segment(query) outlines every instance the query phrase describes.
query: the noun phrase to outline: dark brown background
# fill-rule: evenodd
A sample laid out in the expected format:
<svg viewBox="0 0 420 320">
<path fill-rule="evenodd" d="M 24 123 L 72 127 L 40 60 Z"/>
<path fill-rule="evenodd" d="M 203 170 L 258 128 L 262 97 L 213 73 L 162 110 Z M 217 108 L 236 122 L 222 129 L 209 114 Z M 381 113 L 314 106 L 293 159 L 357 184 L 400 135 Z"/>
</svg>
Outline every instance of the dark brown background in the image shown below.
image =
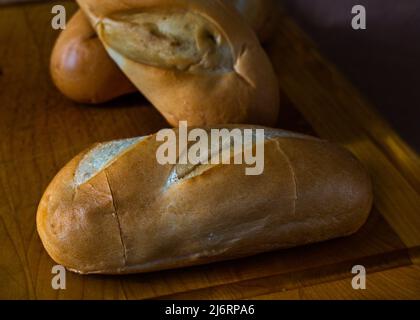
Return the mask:
<svg viewBox="0 0 420 320">
<path fill-rule="evenodd" d="M 283 0 L 289 12 L 318 44 L 323 52 L 331 59 L 364 94 L 400 134 L 407 141 L 418 151 L 420 150 L 420 13 L 420 0 Z M 351 27 L 351 8 L 357 4 L 365 5 L 367 15 L 367 29 L 355 31 Z"/>
</svg>

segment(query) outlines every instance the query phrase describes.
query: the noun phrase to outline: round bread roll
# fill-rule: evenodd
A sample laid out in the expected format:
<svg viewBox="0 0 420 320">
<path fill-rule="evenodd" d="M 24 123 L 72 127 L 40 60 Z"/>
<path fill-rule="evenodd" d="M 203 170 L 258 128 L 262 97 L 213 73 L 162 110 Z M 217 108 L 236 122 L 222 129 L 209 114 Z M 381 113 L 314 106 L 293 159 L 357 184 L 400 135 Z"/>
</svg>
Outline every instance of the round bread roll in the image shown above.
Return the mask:
<svg viewBox="0 0 420 320">
<path fill-rule="evenodd" d="M 82 12 L 78 11 L 67 24 L 65 31 L 61 32 L 57 40 L 53 49 L 50 64 L 50 72 L 54 83 L 63 94 L 74 101 L 85 103 L 100 103 L 108 101 L 114 98 L 137 90 L 109 57 L 102 44 L 97 37 L 95 32 Z"/>
<path fill-rule="evenodd" d="M 265 129 L 263 139 L 243 146 L 241 152 L 234 154 L 233 142 L 226 139 L 219 152 L 228 150 L 231 164 L 179 164 L 158 164 L 157 153 L 163 143 L 157 141 L 157 135 L 97 144 L 75 157 L 56 176 L 46 190 L 39 204 L 37 215 L 37 229 L 45 249 L 56 262 L 76 272 L 113 274 L 143 272 L 188 266 L 252 255 L 256 253 L 301 245 L 349 235 L 357 231 L 367 219 L 372 203 L 372 189 L 369 177 L 361 164 L 345 149 L 315 138 L 280 130 L 247 126 L 226 126 L 229 131 L 235 129 L 245 136 L 245 130 Z M 264 169 L 260 175 L 246 175 L 247 164 L 232 164 L 236 156 L 253 152 L 264 146 Z M 194 147 L 190 144 L 185 149 L 178 146 L 183 154 Z M 179 131 L 175 130 L 176 141 L 180 141 Z M 210 135 L 211 129 L 207 128 L 205 132 Z"/>
<path fill-rule="evenodd" d="M 79 5 L 91 22 L 109 54 L 131 81 L 161 113 L 171 125 L 177 126 L 180 120 L 187 120 L 190 126 L 199 126 L 228 123 L 248 123 L 270 125 L 276 124 L 279 108 L 279 90 L 276 76 L 267 55 L 261 47 L 255 34 L 233 7 L 223 1 L 207 0 L 147 0 L 143 1 L 79 0 Z"/>
</svg>

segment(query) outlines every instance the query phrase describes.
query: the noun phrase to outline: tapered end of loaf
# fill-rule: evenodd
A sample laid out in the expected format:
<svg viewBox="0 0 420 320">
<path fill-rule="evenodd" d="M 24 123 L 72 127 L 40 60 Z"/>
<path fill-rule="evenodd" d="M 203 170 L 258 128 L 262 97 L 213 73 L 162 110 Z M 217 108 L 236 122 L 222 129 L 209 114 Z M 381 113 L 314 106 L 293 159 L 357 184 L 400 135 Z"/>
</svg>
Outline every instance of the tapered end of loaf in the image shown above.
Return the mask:
<svg viewBox="0 0 420 320">
<path fill-rule="evenodd" d="M 296 212 L 302 216 L 311 217 L 314 224 L 313 228 L 318 231 L 313 234 L 312 242 L 350 235 L 358 231 L 365 223 L 371 210 L 373 197 L 371 180 L 367 171 L 358 159 L 345 148 L 325 141 L 295 139 L 282 142 L 282 147 L 293 167 L 297 198 L 296 205 Z"/>
<path fill-rule="evenodd" d="M 124 249 L 121 242 L 119 223 L 115 211 L 112 194 L 109 187 L 106 175 L 101 166 L 95 167 L 88 167 L 85 156 L 89 156 L 89 151 L 76 157 L 65 166 L 56 176 L 46 190 L 39 204 L 37 215 L 37 230 L 44 246 L 50 256 L 58 263 L 73 271 L 81 273 L 116 273 L 125 266 Z M 85 172 L 86 176 L 81 175 L 81 170 Z M 103 159 L 107 160 L 103 152 Z M 100 171 L 94 173 L 92 169 Z"/>
</svg>

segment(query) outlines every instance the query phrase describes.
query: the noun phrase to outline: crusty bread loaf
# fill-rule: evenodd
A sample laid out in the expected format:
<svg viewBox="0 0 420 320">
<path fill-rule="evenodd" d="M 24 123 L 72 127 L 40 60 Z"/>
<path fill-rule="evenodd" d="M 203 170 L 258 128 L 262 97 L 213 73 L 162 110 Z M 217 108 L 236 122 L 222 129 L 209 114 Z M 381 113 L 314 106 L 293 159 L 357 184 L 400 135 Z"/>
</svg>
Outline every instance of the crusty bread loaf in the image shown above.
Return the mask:
<svg viewBox="0 0 420 320">
<path fill-rule="evenodd" d="M 218 0 L 148 0 L 141 1 L 86 0 L 78 0 L 79 5 L 91 22 L 109 54 L 131 81 L 163 115 L 171 125 L 176 126 L 180 120 L 188 120 L 189 125 L 196 126 L 224 123 L 249 123 L 271 125 L 276 122 L 279 108 L 279 92 L 277 80 L 270 62 L 253 31 L 235 9 L 226 2 Z"/>
<path fill-rule="evenodd" d="M 248 176 L 244 173 L 245 164 L 195 165 L 159 165 L 155 155 L 160 145 L 155 135 L 94 145 L 70 161 L 55 177 L 42 197 L 37 214 L 37 229 L 47 251 L 56 262 L 80 273 L 101 273 L 110 274 L 144 272 L 199 264 L 251 255 L 261 252 L 300 245 L 348 235 L 356 232 L 365 221 L 371 208 L 372 196 L 370 179 L 360 163 L 345 149 L 318 139 L 285 131 L 265 128 L 265 138 L 262 142 L 265 150 L 264 171 L 262 175 Z M 242 130 L 256 127 L 238 126 Z"/>
<path fill-rule="evenodd" d="M 79 10 L 68 22 L 66 28 L 60 35 L 55 43 L 51 58 L 50 66 L 52 78 L 58 89 L 69 98 L 77 102 L 92 103 L 101 103 L 125 94 L 137 91 L 136 87 L 126 78 L 106 52 L 104 48 L 83 12 Z M 255 31 L 259 37 L 260 41 L 265 42 L 271 35 L 273 27 L 273 17 L 276 11 L 273 7 L 273 0 L 229 0 L 236 8 Z"/>
<path fill-rule="evenodd" d="M 90 103 L 101 103 L 127 93 L 137 91 L 137 90 L 109 57 L 95 32 L 82 12 L 78 11 L 69 21 L 64 31 L 59 35 L 52 52 L 50 64 L 50 72 L 54 83 L 61 92 L 69 98 L 77 102 Z"/>
</svg>

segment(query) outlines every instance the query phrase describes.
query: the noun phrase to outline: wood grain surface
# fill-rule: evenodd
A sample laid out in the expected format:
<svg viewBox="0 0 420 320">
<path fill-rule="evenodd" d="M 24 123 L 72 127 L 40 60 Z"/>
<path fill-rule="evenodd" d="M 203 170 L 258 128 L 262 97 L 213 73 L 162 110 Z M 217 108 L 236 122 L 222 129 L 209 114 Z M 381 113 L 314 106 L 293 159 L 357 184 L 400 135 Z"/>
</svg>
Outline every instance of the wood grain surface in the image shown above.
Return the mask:
<svg viewBox="0 0 420 320">
<path fill-rule="evenodd" d="M 176 270 L 127 276 L 82 276 L 67 272 L 67 290 L 53 290 L 51 286 L 51 269 L 54 264 L 43 248 L 36 232 L 35 217 L 38 202 L 47 185 L 60 168 L 76 154 L 94 142 L 149 134 L 168 125 L 140 94 L 134 94 L 103 105 L 92 106 L 73 103 L 60 94 L 51 83 L 48 70 L 50 52 L 58 32 L 51 28 L 51 4 L 44 3 L 0 7 L 0 289 L 0 298 L 15 299 L 147 299 L 155 298 L 274 299 L 338 299 L 420 298 L 420 204 L 419 193 L 420 179 L 419 158 L 373 110 L 369 104 L 340 73 L 335 67 L 321 56 L 316 47 L 293 21 L 282 11 L 277 34 L 267 49 L 279 75 L 283 100 L 279 127 L 315 134 L 346 146 L 368 167 L 374 181 L 375 203 L 371 216 L 362 230 L 353 236 L 312 245 L 262 254 L 253 257 Z M 363 264 L 367 269 L 367 290 L 352 290 L 350 269 L 356 264 Z M 76 10 L 74 2 L 62 2 L 67 8 L 68 16 Z"/>
</svg>

